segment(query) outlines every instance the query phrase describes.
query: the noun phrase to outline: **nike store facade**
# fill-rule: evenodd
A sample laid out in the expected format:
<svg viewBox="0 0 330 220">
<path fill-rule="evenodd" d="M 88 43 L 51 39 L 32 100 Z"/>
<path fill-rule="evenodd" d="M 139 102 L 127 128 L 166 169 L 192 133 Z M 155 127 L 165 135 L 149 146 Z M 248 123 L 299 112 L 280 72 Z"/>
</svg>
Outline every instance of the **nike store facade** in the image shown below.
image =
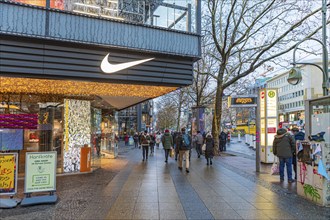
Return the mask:
<svg viewBox="0 0 330 220">
<path fill-rule="evenodd" d="M 51 0 L 45 0 L 45 4 L 34 5 L 34 1 L 10 1 L 0 0 L 1 19 L 0 24 L 0 152 L 19 152 L 19 162 L 18 173 L 24 174 L 26 152 L 36 152 L 57 151 L 57 173 L 89 172 L 101 166 L 101 156 L 116 157 L 118 153 L 118 134 L 117 111 L 165 94 L 192 83 L 193 75 L 193 63 L 200 58 L 200 1 L 192 1 L 193 5 L 180 6 L 165 4 L 173 9 L 184 11 L 186 19 L 174 22 L 174 27 L 179 28 L 180 23 L 184 22 L 184 30 L 179 30 L 172 27 L 155 27 L 153 13 L 161 14 L 160 7 L 163 1 L 155 1 L 154 6 L 144 5 L 144 14 L 140 17 L 133 16 L 118 12 L 115 16 L 106 17 L 102 12 L 95 13 L 87 10 L 79 11 L 75 0 L 55 7 Z M 85 153 L 87 152 L 91 169 L 86 169 Z M 196 21 L 191 22 L 191 13 L 196 13 Z M 119 2 L 113 11 L 120 8 Z"/>
</svg>

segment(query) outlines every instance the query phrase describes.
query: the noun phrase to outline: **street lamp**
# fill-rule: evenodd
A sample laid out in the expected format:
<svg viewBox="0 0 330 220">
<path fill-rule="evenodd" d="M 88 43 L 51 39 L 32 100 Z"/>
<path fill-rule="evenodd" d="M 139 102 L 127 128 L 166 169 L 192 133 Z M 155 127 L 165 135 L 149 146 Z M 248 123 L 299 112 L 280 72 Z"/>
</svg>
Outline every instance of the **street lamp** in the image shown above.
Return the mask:
<svg viewBox="0 0 330 220">
<path fill-rule="evenodd" d="M 294 85 L 295 85 L 299 84 L 302 80 L 301 70 L 298 68 L 293 68 L 289 71 L 289 75 L 287 80 L 289 84 Z"/>
<path fill-rule="evenodd" d="M 293 53 L 293 68 L 290 70 L 288 80 L 287 78 L 288 83 L 292 84 L 293 85 L 297 85 L 300 81 L 301 83 L 301 73 L 299 69 L 295 67 L 297 63 L 298 64 L 312 65 L 318 68 L 322 71 L 323 75 L 323 84 L 322 82 L 323 94 L 324 96 L 328 95 L 329 91 L 328 90 L 329 86 L 328 65 L 329 60 L 328 59 L 328 54 L 326 44 L 326 38 L 327 40 L 326 31 L 326 12 L 327 8 L 326 4 L 326 0 L 322 0 L 322 41 L 319 40 L 314 38 L 306 38 L 300 41 L 295 47 Z M 295 55 L 297 49 L 300 44 L 308 40 L 313 40 L 321 44 L 323 49 L 323 68 L 322 68 L 317 65 L 313 63 L 303 62 L 296 62 Z"/>
</svg>

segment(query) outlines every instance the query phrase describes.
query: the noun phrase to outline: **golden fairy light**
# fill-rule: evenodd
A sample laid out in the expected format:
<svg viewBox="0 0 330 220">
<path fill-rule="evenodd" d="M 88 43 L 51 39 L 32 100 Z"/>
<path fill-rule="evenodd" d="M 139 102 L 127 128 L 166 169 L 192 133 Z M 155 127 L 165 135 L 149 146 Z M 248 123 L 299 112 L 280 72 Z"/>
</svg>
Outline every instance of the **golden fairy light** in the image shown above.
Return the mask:
<svg viewBox="0 0 330 220">
<path fill-rule="evenodd" d="M 56 80 L 44 79 L 20 78 L 4 77 L 0 77 L 0 93 L 7 94 L 33 94 L 56 95 L 68 95 L 87 96 L 91 95 L 102 96 L 124 96 L 135 97 L 152 98 L 157 97 L 175 90 L 176 87 L 159 86 L 143 85 L 121 84 L 111 83 L 89 82 L 83 81 Z"/>
</svg>

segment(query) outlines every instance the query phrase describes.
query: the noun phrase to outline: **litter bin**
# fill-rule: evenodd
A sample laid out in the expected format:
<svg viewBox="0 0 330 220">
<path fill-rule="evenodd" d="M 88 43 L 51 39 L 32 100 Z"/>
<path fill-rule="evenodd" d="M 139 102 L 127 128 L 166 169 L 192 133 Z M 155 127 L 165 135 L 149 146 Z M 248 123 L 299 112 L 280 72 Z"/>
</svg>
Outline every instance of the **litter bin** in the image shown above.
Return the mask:
<svg viewBox="0 0 330 220">
<path fill-rule="evenodd" d="M 89 145 L 83 145 L 85 146 L 81 148 L 80 163 L 80 172 L 90 172 L 91 170 L 91 148 L 87 146 Z"/>
</svg>

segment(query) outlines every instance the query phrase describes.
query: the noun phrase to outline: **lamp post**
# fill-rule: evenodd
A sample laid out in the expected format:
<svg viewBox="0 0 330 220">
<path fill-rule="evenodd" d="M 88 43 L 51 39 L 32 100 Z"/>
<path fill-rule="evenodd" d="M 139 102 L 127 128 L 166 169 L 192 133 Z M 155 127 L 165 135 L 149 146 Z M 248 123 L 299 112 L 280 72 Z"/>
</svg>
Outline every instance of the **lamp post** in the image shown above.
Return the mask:
<svg viewBox="0 0 330 220">
<path fill-rule="evenodd" d="M 326 0 L 322 0 L 322 41 L 319 40 L 314 38 L 306 38 L 300 41 L 295 47 L 293 53 L 293 68 L 290 70 L 288 80 L 287 78 L 288 83 L 292 84 L 293 85 L 297 85 L 301 80 L 302 79 L 301 72 L 298 68 L 294 67 L 298 64 L 312 65 L 318 68 L 322 71 L 323 75 L 323 81 L 322 85 L 323 91 L 323 95 L 325 96 L 329 94 L 329 87 L 328 60 L 328 55 L 326 43 L 327 36 L 326 35 L 326 11 L 327 9 L 326 4 Z M 313 63 L 303 62 L 296 62 L 295 54 L 297 49 L 300 44 L 308 40 L 313 40 L 321 44 L 323 49 L 323 68 L 322 68 L 317 65 Z"/>
</svg>

